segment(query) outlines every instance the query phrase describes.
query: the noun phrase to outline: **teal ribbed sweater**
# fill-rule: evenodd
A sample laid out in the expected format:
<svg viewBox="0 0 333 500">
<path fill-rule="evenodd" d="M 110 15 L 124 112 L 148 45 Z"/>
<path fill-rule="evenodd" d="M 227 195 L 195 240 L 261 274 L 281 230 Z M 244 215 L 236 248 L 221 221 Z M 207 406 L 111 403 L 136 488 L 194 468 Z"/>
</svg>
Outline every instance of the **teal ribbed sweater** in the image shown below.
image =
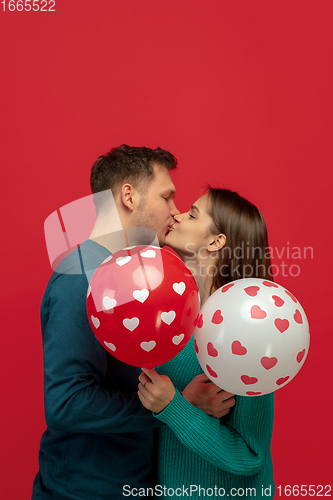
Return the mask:
<svg viewBox="0 0 333 500">
<path fill-rule="evenodd" d="M 158 368 L 158 373 L 168 375 L 177 389 L 174 399 L 161 413 L 153 415 L 158 419 L 168 425 L 159 428 L 158 465 L 158 485 L 164 487 L 165 496 L 158 496 L 158 498 L 206 498 L 217 499 L 223 496 L 235 498 L 274 498 L 273 469 L 270 448 L 273 427 L 274 409 L 274 395 L 251 397 L 236 396 L 236 403 L 228 415 L 219 420 L 207 415 L 201 410 L 192 406 L 180 393 L 190 381 L 202 371 L 196 357 L 193 336 L 186 347 L 173 359 Z"/>
</svg>

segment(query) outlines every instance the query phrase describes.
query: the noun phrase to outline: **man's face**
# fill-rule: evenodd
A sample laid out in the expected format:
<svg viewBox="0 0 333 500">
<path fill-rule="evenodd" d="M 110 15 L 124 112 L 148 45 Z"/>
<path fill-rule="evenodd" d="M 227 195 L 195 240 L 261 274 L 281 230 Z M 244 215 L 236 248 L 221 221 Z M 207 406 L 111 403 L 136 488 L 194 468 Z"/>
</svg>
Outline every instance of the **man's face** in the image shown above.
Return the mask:
<svg viewBox="0 0 333 500">
<path fill-rule="evenodd" d="M 139 204 L 133 216 L 134 225 L 140 227 L 148 227 L 156 232 L 160 246 L 163 246 L 165 242 L 165 237 L 172 227 L 174 223 L 173 216 L 179 213 L 174 203 L 174 199 L 176 190 L 167 167 L 159 165 L 154 165 L 155 177 L 147 186 L 141 195 Z"/>
</svg>

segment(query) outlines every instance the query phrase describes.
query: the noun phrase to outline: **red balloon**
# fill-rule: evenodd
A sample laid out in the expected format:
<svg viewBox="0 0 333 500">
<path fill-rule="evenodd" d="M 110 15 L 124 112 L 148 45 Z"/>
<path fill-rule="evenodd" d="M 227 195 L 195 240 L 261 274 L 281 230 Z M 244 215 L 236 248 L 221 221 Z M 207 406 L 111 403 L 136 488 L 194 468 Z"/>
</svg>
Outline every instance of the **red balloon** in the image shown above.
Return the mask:
<svg viewBox="0 0 333 500">
<path fill-rule="evenodd" d="M 200 307 L 197 285 L 190 271 L 178 256 L 163 248 L 141 245 L 121 250 L 111 255 L 101 264 L 92 277 L 87 293 L 87 311 L 90 324 L 95 335 L 103 347 L 116 358 L 130 365 L 150 368 L 165 363 L 179 353 L 191 338 Z"/>
</svg>

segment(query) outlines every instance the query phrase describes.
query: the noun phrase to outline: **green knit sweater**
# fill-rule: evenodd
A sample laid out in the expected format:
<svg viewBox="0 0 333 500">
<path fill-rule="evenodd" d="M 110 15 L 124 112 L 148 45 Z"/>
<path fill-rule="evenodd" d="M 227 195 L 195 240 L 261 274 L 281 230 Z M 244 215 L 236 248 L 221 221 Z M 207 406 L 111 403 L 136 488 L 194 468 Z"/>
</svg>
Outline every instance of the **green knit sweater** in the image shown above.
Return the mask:
<svg viewBox="0 0 333 500">
<path fill-rule="evenodd" d="M 156 498 L 209 498 L 214 499 L 223 498 L 273 498 L 274 494 L 273 469 L 270 448 L 273 427 L 274 409 L 274 395 L 251 397 L 236 396 L 236 403 L 228 415 L 219 419 L 208 416 L 201 410 L 192 406 L 180 393 L 192 379 L 202 372 L 195 353 L 193 337 L 186 347 L 173 359 L 158 368 L 158 373 L 168 375 L 176 387 L 176 395 L 169 405 L 160 413 L 153 416 L 168 425 L 159 428 L 158 465 L 158 486 Z"/>
</svg>

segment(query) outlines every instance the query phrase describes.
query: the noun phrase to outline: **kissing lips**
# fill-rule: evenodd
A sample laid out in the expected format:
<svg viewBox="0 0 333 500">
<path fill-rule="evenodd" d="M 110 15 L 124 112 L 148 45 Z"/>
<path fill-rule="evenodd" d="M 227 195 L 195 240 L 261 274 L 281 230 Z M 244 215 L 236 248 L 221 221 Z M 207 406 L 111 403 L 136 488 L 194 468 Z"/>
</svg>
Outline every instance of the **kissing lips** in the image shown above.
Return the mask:
<svg viewBox="0 0 333 500">
<path fill-rule="evenodd" d="M 167 236 L 170 232 L 174 230 L 173 226 L 174 224 L 170 225 L 167 227 L 167 230 L 165 234 Z"/>
</svg>

